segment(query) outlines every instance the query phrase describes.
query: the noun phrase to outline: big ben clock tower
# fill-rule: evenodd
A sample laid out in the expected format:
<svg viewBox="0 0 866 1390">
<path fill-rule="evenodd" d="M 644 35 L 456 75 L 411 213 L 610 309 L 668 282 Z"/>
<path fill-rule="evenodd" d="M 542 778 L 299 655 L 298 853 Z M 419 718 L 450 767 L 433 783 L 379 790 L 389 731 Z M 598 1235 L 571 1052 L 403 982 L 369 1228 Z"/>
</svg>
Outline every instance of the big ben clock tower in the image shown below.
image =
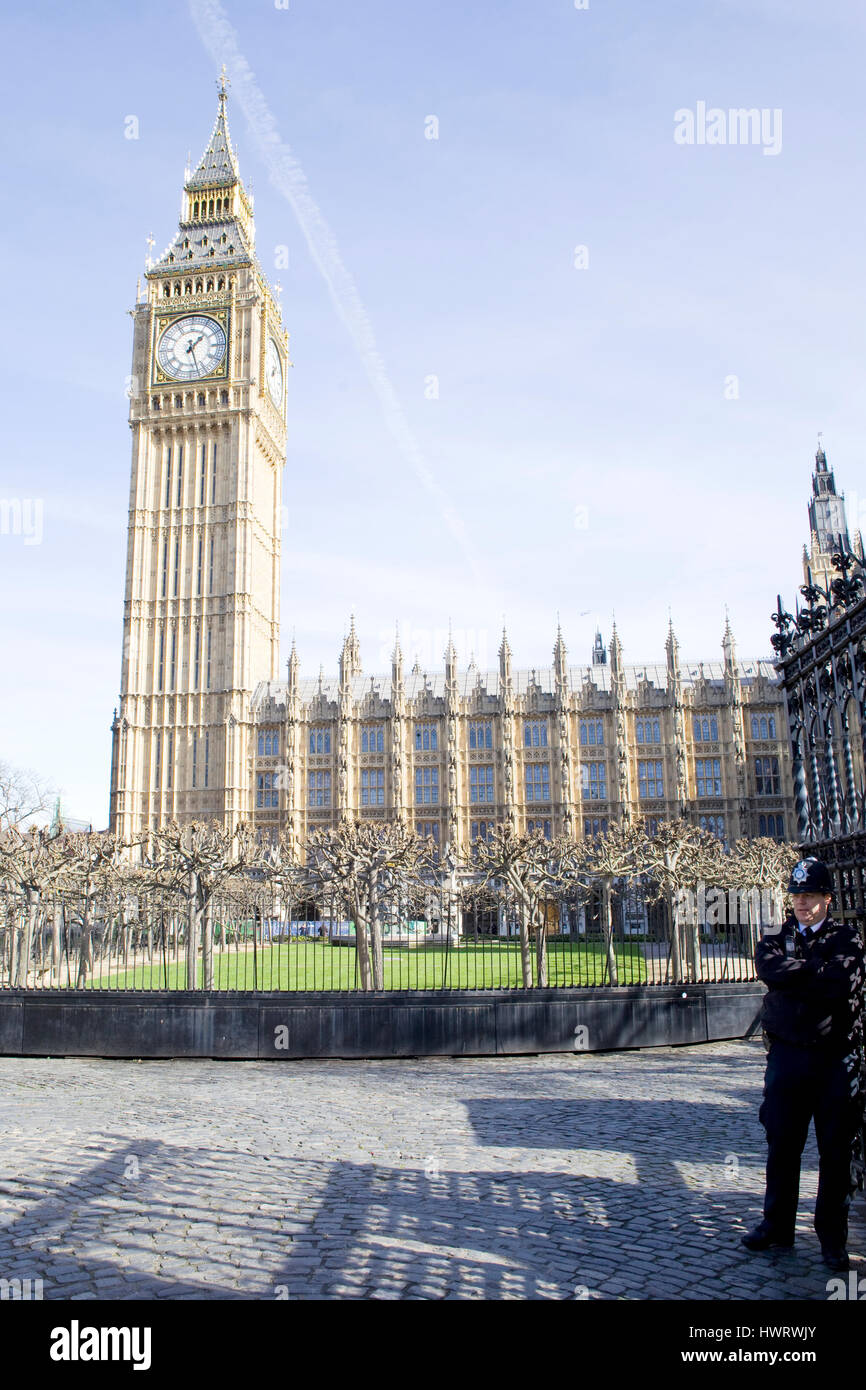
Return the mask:
<svg viewBox="0 0 866 1390">
<path fill-rule="evenodd" d="M 110 827 L 124 837 L 173 819 L 217 818 L 227 826 L 249 815 L 252 787 L 251 695 L 257 683 L 278 675 L 281 479 L 285 456 L 285 379 L 287 340 L 277 304 L 256 258 L 252 203 L 241 182 L 226 117 L 227 95 L 223 78 L 215 126 L 202 159 L 184 185 L 182 217 L 174 241 L 146 275 L 147 294 L 135 307 L 130 417 L 132 457 L 120 702 L 113 724 Z"/>
</svg>

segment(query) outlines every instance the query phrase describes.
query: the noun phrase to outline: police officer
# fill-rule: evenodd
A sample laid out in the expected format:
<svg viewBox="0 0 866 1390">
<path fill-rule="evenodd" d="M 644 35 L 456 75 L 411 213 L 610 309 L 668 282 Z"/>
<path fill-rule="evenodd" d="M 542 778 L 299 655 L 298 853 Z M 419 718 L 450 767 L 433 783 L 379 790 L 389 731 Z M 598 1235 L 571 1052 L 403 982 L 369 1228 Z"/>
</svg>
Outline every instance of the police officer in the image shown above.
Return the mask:
<svg viewBox="0 0 866 1390">
<path fill-rule="evenodd" d="M 848 1270 L 847 1242 L 852 1153 L 862 1114 L 863 993 L 866 958 L 856 927 L 831 919 L 832 881 L 826 865 L 812 857 L 795 864 L 787 891 L 792 895 L 793 913 L 780 929 L 766 931 L 756 949 L 757 976 L 768 986 L 761 1014 L 768 1054 L 760 1121 L 765 1128 L 768 1148 L 764 1218 L 742 1241 L 751 1251 L 793 1246 L 799 1190 L 800 1161 L 812 1117 L 819 1151 L 819 1178 L 814 1223 L 826 1265 L 835 1270 Z"/>
</svg>

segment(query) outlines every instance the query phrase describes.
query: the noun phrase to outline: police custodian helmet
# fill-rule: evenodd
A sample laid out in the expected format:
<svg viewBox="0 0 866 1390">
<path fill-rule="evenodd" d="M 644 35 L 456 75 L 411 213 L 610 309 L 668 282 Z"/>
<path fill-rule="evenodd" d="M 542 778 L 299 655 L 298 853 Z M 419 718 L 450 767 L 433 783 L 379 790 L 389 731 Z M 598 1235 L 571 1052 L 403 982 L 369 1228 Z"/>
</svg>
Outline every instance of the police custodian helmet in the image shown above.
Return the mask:
<svg viewBox="0 0 866 1390">
<path fill-rule="evenodd" d="M 833 893 L 833 885 L 830 873 L 826 865 L 814 857 L 810 857 L 798 862 L 792 870 L 787 890 L 789 894 L 804 893 Z"/>
</svg>

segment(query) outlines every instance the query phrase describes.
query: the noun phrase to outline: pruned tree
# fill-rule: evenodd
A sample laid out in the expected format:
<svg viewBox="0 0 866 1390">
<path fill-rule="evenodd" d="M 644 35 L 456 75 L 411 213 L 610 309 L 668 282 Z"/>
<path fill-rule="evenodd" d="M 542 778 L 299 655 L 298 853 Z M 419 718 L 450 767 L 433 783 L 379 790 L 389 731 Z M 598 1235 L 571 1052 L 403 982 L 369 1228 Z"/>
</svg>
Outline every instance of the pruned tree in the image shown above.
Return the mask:
<svg viewBox="0 0 866 1390">
<path fill-rule="evenodd" d="M 202 956 L 202 988 L 209 991 L 214 988 L 213 943 L 213 904 L 215 895 L 231 878 L 261 867 L 263 847 L 254 830 L 246 824 L 238 824 L 233 831 L 226 831 L 216 822 L 190 822 L 182 826 L 174 821 L 158 829 L 147 831 L 140 838 L 143 865 L 152 872 L 157 882 L 182 894 L 186 909 L 186 947 L 187 989 L 197 989 L 197 953 L 200 945 Z"/>
<path fill-rule="evenodd" d="M 722 886 L 739 894 L 741 900 L 745 889 L 748 907 L 748 954 L 753 955 L 757 940 L 757 923 L 754 918 L 750 890 L 755 889 L 763 896 L 767 891 L 771 894 L 772 914 L 779 923 L 783 915 L 783 897 L 792 866 L 802 853 L 796 844 L 781 842 L 765 837 L 752 838 L 741 838 L 734 843 L 728 856 Z"/>
<path fill-rule="evenodd" d="M 335 828 L 324 828 L 314 831 L 307 839 L 307 859 L 301 879 L 310 897 L 333 896 L 354 921 L 359 982 L 362 990 L 382 990 L 384 986 L 384 963 L 382 929 L 383 899 L 395 891 L 408 892 L 410 886 L 421 883 L 433 870 L 433 860 L 429 845 L 401 822 L 345 822 Z"/>
<path fill-rule="evenodd" d="M 575 877 L 596 882 L 600 890 L 601 900 L 601 922 L 604 941 L 606 970 L 611 986 L 619 983 L 614 943 L 613 914 L 614 885 L 620 880 L 633 878 L 645 872 L 647 857 L 647 836 L 642 823 L 614 822 L 604 834 L 585 838 L 577 844 L 569 862 L 573 867 Z"/>
<path fill-rule="evenodd" d="M 679 982 L 687 978 L 697 979 L 700 973 L 700 949 L 697 923 L 683 920 L 681 889 L 694 889 L 700 881 L 711 882 L 722 870 L 720 857 L 723 853 L 721 843 L 714 835 L 685 820 L 680 818 L 660 823 L 655 833 L 645 841 L 645 870 L 655 882 L 657 893 L 666 904 L 669 930 L 669 962 L 672 981 Z M 684 937 L 685 926 L 691 927 L 687 944 Z M 684 961 L 684 945 L 687 949 Z"/>
<path fill-rule="evenodd" d="M 573 853 L 573 841 L 563 838 L 549 841 L 540 830 L 518 834 L 509 824 L 495 826 L 486 839 L 476 839 L 463 859 L 466 867 L 479 873 L 482 886 L 500 880 L 512 897 L 517 911 L 523 986 L 530 989 L 533 985 L 531 934 L 535 932 L 536 978 L 539 988 L 548 985 L 547 958 L 547 937 L 543 916 L 543 904 L 551 897 L 560 897 L 565 887 L 569 858 Z"/>
<path fill-rule="evenodd" d="M 12 910 L 10 914 L 9 977 L 12 987 L 25 987 L 31 964 L 32 946 L 37 929 L 43 898 L 60 879 L 64 866 L 64 841 L 68 838 L 52 834 L 47 828 L 32 826 L 26 830 L 13 826 L 0 834 L 0 878 L 12 895 Z"/>
</svg>

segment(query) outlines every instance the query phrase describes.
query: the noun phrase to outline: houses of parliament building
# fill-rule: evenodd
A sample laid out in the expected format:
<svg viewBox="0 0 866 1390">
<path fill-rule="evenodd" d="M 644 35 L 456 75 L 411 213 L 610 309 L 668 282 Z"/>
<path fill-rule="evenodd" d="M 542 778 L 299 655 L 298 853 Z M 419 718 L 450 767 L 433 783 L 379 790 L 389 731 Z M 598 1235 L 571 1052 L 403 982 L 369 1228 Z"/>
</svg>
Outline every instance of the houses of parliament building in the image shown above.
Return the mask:
<svg viewBox="0 0 866 1390">
<path fill-rule="evenodd" d="M 460 669 L 450 639 L 439 672 L 406 665 L 397 639 L 387 673 L 366 673 L 352 619 L 334 677 L 304 675 L 293 644 L 285 680 L 279 673 L 281 475 L 286 456 L 287 337 L 278 303 L 256 258 L 253 207 L 240 178 L 229 134 L 224 83 L 213 132 L 199 166 L 186 175 L 180 226 L 168 249 L 149 266 L 135 309 L 130 414 L 132 457 L 121 691 L 113 726 L 110 829 L 126 837 L 169 820 L 216 819 L 228 827 L 243 819 L 272 832 L 289 829 L 300 841 L 311 830 L 347 819 L 397 819 L 458 852 L 497 824 L 579 836 L 600 833 L 616 819 L 645 817 L 648 823 L 684 814 L 729 842 L 742 835 L 795 838 L 785 703 L 770 659 L 739 659 L 729 624 L 720 635 L 720 659 L 684 661 L 671 626 L 658 664 L 628 665 L 615 626 L 606 645 L 599 633 L 585 665 L 571 665 L 561 629 L 554 634 L 550 667 L 516 669 L 504 630 L 496 670 Z M 845 529 L 844 505 L 819 449 L 810 512 L 812 570 L 818 572 Z"/>
</svg>

